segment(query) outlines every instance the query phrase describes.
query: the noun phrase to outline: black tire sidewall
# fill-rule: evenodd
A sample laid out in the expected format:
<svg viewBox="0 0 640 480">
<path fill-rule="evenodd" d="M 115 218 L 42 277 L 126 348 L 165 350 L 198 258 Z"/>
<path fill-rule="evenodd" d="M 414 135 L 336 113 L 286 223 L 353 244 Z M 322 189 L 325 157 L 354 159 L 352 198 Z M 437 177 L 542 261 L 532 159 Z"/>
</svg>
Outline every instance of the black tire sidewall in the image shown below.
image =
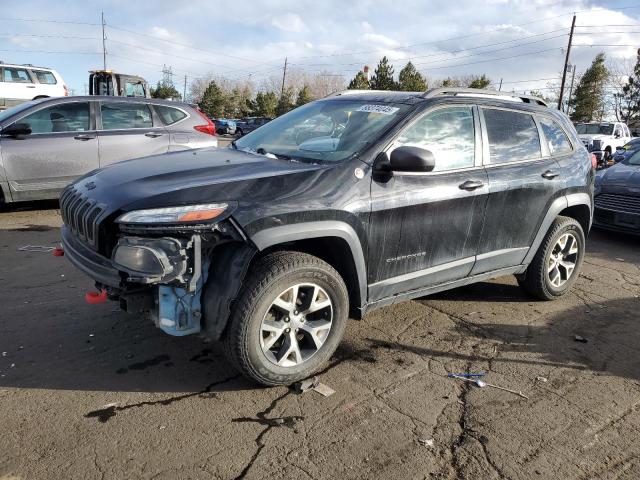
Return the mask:
<svg viewBox="0 0 640 480">
<path fill-rule="evenodd" d="M 346 323 L 348 315 L 348 301 L 345 287 L 342 282 L 329 272 L 317 267 L 303 267 L 276 278 L 258 297 L 250 311 L 250 317 L 245 332 L 246 352 L 249 362 L 259 377 L 280 383 L 291 383 L 299 379 L 305 378 L 310 375 L 327 361 L 336 349 L 341 339 Z M 260 328 L 263 318 L 276 296 L 290 287 L 299 283 L 314 283 L 323 288 L 331 300 L 333 309 L 332 326 L 327 339 L 318 352 L 302 364 L 294 367 L 281 367 L 274 364 L 265 356 L 260 345 Z"/>
<path fill-rule="evenodd" d="M 544 253 L 543 262 L 544 267 L 543 270 L 543 281 L 544 289 L 548 291 L 551 296 L 556 297 L 562 296 L 570 290 L 579 275 L 580 268 L 584 257 L 586 243 L 584 233 L 578 222 L 574 223 L 569 223 L 558 229 L 548 242 Z M 559 238 L 566 233 L 571 233 L 577 240 L 579 249 L 575 267 L 570 278 L 561 287 L 555 287 L 550 281 L 546 266 L 548 263 L 549 257 Z"/>
</svg>

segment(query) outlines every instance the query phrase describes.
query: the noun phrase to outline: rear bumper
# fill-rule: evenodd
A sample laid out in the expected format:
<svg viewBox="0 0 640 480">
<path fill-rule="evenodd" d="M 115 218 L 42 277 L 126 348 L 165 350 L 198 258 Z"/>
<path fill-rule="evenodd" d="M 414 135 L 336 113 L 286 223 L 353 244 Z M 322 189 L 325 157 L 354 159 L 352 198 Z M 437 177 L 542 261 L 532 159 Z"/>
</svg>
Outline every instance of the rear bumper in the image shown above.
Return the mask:
<svg viewBox="0 0 640 480">
<path fill-rule="evenodd" d="M 63 248 L 64 246 L 65 256 L 74 266 L 99 283 L 116 288 L 121 287 L 121 278 L 118 270 L 114 268 L 110 260 L 100 255 L 84 245 L 71 233 L 67 227 L 63 226 L 61 230 Z"/>
</svg>

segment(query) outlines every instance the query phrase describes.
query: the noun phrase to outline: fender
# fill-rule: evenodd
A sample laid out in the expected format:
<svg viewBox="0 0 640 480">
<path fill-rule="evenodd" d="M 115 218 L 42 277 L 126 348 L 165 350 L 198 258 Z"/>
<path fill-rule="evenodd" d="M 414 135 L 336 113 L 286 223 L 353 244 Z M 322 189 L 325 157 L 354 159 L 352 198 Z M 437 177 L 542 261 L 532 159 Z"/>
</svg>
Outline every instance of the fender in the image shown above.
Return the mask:
<svg viewBox="0 0 640 480">
<path fill-rule="evenodd" d="M 542 222 L 530 248 L 522 263 L 524 265 L 530 264 L 538 250 L 551 225 L 557 216 L 564 210 L 569 207 L 579 205 L 584 205 L 588 207 L 591 213 L 590 217 L 592 218 L 592 210 L 591 199 L 587 193 L 573 193 L 556 198 L 549 208 Z"/>
<path fill-rule="evenodd" d="M 314 238 L 329 237 L 338 237 L 346 241 L 350 249 L 356 269 L 361 304 L 366 304 L 367 296 L 366 264 L 361 243 L 357 234 L 353 228 L 345 222 L 330 220 L 324 221 L 308 222 L 269 228 L 256 233 L 250 238 L 257 248 L 261 251 L 271 246 L 283 243 Z"/>
</svg>

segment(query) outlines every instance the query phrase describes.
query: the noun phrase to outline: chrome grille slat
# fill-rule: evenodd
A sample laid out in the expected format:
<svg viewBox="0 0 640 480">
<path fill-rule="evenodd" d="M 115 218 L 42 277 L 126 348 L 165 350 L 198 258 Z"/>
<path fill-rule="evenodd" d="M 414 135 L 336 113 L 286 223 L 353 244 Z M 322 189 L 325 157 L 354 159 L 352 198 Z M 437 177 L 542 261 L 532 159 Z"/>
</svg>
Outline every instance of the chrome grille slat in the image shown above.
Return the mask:
<svg viewBox="0 0 640 480">
<path fill-rule="evenodd" d="M 97 232 L 101 215 L 104 211 L 103 207 L 97 204 L 95 201 L 88 198 L 78 191 L 72 185 L 64 190 L 60 197 L 60 209 L 63 220 L 65 224 L 75 235 L 95 249 L 98 247 L 97 242 L 98 239 Z"/>
</svg>

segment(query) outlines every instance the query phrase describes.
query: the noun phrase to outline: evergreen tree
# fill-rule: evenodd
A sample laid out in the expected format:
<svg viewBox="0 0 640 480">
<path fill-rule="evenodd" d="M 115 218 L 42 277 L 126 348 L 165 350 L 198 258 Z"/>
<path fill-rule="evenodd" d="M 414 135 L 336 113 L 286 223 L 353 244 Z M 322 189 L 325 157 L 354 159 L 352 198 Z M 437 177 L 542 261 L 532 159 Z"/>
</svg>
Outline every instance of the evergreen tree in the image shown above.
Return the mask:
<svg viewBox="0 0 640 480">
<path fill-rule="evenodd" d="M 640 48 L 637 53 L 637 61 L 634 67 L 633 74 L 628 77 L 628 83 L 623 87 L 622 92 L 615 94 L 616 106 L 616 113 L 619 120 L 628 123 L 633 123 L 640 120 Z"/>
<path fill-rule="evenodd" d="M 276 108 L 276 115 L 278 116 L 282 115 L 295 108 L 294 99 L 294 90 L 290 87 L 285 87 L 278 101 Z"/>
<path fill-rule="evenodd" d="M 204 92 L 201 100 L 198 105 L 205 114 L 212 118 L 216 118 L 223 117 L 225 112 L 226 99 L 222 91 L 214 81 L 211 81 Z"/>
<path fill-rule="evenodd" d="M 369 82 L 363 71 L 359 71 L 356 75 L 350 82 L 347 89 L 355 89 L 364 90 L 369 89 Z"/>
<path fill-rule="evenodd" d="M 306 84 L 299 90 L 296 101 L 296 106 L 301 106 L 314 100 L 313 99 L 309 88 Z"/>
<path fill-rule="evenodd" d="M 173 85 L 166 85 L 158 81 L 156 88 L 151 88 L 151 98 L 168 99 L 181 99 L 181 95 L 176 89 Z"/>
<path fill-rule="evenodd" d="M 572 121 L 584 122 L 588 122 L 596 120 L 601 120 L 604 115 L 605 105 L 605 89 L 608 78 L 608 71 L 605 65 L 605 53 L 599 53 L 593 61 L 591 66 L 585 72 L 582 76 L 579 83 L 576 88 L 571 102 L 574 107 L 571 117 Z"/>
<path fill-rule="evenodd" d="M 273 118 L 276 114 L 276 108 L 278 104 L 278 96 L 273 92 L 257 92 L 255 99 L 251 103 L 252 114 L 256 116 Z"/>
<path fill-rule="evenodd" d="M 428 87 L 427 83 L 424 77 L 420 74 L 412 63 L 408 62 L 400 72 L 398 86 L 400 90 L 407 91 L 426 91 Z"/>
<path fill-rule="evenodd" d="M 480 76 L 472 79 L 468 86 L 469 88 L 486 89 L 491 84 L 491 80 L 484 74 Z"/>
<path fill-rule="evenodd" d="M 393 77 L 395 71 L 385 55 L 380 61 L 374 72 L 374 74 L 370 81 L 370 88 L 374 90 L 397 90 L 397 85 Z"/>
<path fill-rule="evenodd" d="M 455 78 L 448 77 L 442 81 L 441 84 L 442 87 L 458 87 L 460 86 L 460 82 L 459 80 Z"/>
</svg>

